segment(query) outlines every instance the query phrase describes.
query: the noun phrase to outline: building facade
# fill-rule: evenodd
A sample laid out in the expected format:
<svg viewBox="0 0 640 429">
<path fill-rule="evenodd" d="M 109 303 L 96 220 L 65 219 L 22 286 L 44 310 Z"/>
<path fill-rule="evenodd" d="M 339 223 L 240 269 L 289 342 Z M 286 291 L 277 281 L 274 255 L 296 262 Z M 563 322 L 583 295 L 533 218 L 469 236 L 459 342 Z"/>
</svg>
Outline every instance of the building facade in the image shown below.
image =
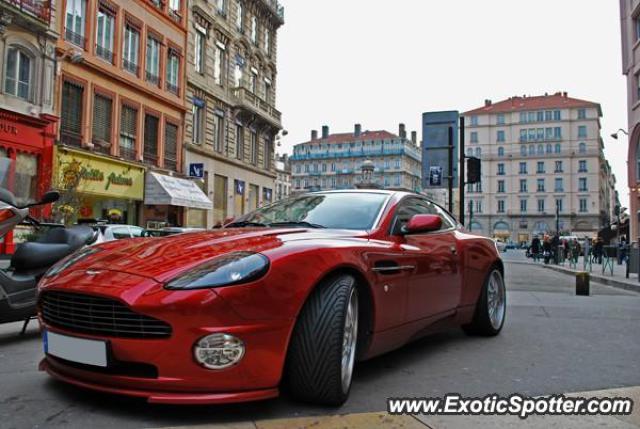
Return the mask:
<svg viewBox="0 0 640 429">
<path fill-rule="evenodd" d="M 365 160 L 371 160 L 375 166 L 372 181 L 381 188 L 421 192 L 421 153 L 416 141 L 416 133 L 412 134 L 413 140 L 407 138 L 404 124 L 399 125 L 399 136 L 386 131 L 362 131 L 360 124 L 356 124 L 353 133 L 329 134 L 329 126 L 324 126 L 319 137 L 317 131 L 312 131 L 310 141 L 295 145 L 291 159 L 293 192 L 324 190 L 347 189 L 355 188 L 361 181 L 362 177 L 361 167 Z"/>
<path fill-rule="evenodd" d="M 284 22 L 284 10 L 276 0 L 191 0 L 188 15 L 189 22 L 188 47 L 186 54 L 188 83 L 186 96 L 189 112 L 186 118 L 185 149 L 185 169 L 195 164 L 203 167 L 203 190 L 213 201 L 213 212 L 190 211 L 189 218 L 190 225 L 212 227 L 230 217 L 240 216 L 272 200 L 276 177 L 274 141 L 281 128 L 281 113 L 276 109 L 277 51 L 277 31 Z"/>
<path fill-rule="evenodd" d="M 291 193 L 291 184 L 292 180 L 291 175 L 291 165 L 288 154 L 285 154 L 281 156 L 277 156 L 276 161 L 276 170 L 275 193 L 275 201 L 283 200 L 289 197 Z"/>
<path fill-rule="evenodd" d="M 599 104 L 569 97 L 567 93 L 529 97 L 515 97 L 496 103 L 487 100 L 484 106 L 465 113 L 466 123 L 466 155 L 482 159 L 482 182 L 467 187 L 466 208 L 468 229 L 481 234 L 515 242 L 530 242 L 534 235 L 554 233 L 558 222 L 561 233 L 570 233 L 580 236 L 594 236 L 601 228 L 610 224 L 611 206 L 611 172 L 603 153 L 603 141 L 600 134 L 601 109 Z"/>
<path fill-rule="evenodd" d="M 186 81 L 184 64 L 186 56 L 187 24 L 187 0 L 57 0 L 57 9 L 61 16 L 57 29 L 61 36 L 56 47 L 59 62 L 57 110 L 60 116 L 58 157 L 54 162 L 54 178 L 60 187 L 62 179 L 76 175 L 80 179 L 77 218 L 110 218 L 125 223 L 145 226 L 151 222 L 178 225 L 186 224 L 185 211 L 190 205 L 189 201 L 162 198 L 151 173 L 169 177 L 174 189 L 187 188 L 192 185 L 179 178 L 183 167 L 182 140 L 184 126 Z M 138 186 L 141 172 L 145 182 Z"/>
<path fill-rule="evenodd" d="M 49 0 L 0 0 L 0 95 L 0 158 L 11 159 L 14 166 L 7 175 L 3 174 L 1 186 L 9 189 L 14 193 L 19 204 L 25 204 L 37 201 L 50 187 L 53 150 L 57 120 L 54 107 L 55 56 L 55 43 L 58 37 L 56 25 L 58 18 Z M 13 253 L 14 247 L 11 232 L 0 244 L 0 253 Z M 1 162 L 0 167 L 4 172 L 10 162 Z M 41 212 L 35 209 L 37 216 L 47 215 L 48 209 Z"/>
<path fill-rule="evenodd" d="M 629 140 L 628 147 L 628 171 L 630 230 L 630 241 L 638 241 L 640 236 L 639 218 L 640 204 L 640 42 L 640 0 L 620 0 L 622 51 L 622 70 L 627 79 L 628 131 Z"/>
</svg>

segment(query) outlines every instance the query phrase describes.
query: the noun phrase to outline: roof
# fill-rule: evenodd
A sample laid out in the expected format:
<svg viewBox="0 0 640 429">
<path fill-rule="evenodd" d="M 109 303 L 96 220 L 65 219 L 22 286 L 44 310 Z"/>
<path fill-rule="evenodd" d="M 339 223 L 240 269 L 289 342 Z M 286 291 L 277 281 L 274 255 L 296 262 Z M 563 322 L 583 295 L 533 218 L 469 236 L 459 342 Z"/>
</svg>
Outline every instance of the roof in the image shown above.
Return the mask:
<svg viewBox="0 0 640 429">
<path fill-rule="evenodd" d="M 304 142 L 302 144 L 315 142 L 319 142 L 331 144 L 336 144 L 350 142 L 358 140 L 370 140 L 393 139 L 399 138 L 399 136 L 384 130 L 377 131 L 363 131 L 357 138 L 354 133 L 344 133 L 330 134 L 325 140 L 321 136 L 317 139 Z"/>
<path fill-rule="evenodd" d="M 517 96 L 495 103 L 486 103 L 485 106 L 468 111 L 464 113 L 465 116 L 483 114 L 504 113 L 533 110 L 561 108 L 597 107 L 600 113 L 600 104 L 584 100 L 569 97 L 567 93 L 559 92 L 551 95 L 535 96 Z"/>
</svg>

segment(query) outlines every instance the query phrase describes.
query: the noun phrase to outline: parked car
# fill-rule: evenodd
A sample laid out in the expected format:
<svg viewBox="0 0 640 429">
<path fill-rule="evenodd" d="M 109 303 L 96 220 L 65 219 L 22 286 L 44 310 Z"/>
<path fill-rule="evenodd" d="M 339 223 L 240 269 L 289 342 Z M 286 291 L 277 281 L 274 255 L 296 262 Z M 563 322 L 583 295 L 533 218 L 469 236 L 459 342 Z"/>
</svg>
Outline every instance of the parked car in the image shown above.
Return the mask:
<svg viewBox="0 0 640 429">
<path fill-rule="evenodd" d="M 144 229 L 140 227 L 131 225 L 109 224 L 97 224 L 92 226 L 93 230 L 99 231 L 99 236 L 96 242 L 96 244 L 117 240 L 140 237 L 144 236 Z"/>
<path fill-rule="evenodd" d="M 507 248 L 507 244 L 505 242 L 495 239 L 494 240 L 495 244 L 498 250 L 498 251 L 503 253 L 506 252 Z"/>
<path fill-rule="evenodd" d="M 304 194 L 263 207 L 217 230 L 158 238 L 105 243 L 76 254 L 73 259 L 51 269 L 39 286 L 39 314 L 42 325 L 45 356 L 39 367 L 64 382 L 99 391 L 141 397 L 155 403 L 223 403 L 259 400 L 277 396 L 283 384 L 294 398 L 318 404 L 339 405 L 348 399 L 355 361 L 368 359 L 399 347 L 438 327 L 459 325 L 470 335 L 496 336 L 503 327 L 506 310 L 506 293 L 503 264 L 493 240 L 465 233 L 448 212 L 419 194 L 378 190 L 352 190 Z"/>
<path fill-rule="evenodd" d="M 164 227 L 160 229 L 148 229 L 144 231 L 144 236 L 151 237 L 161 237 L 192 232 L 201 232 L 206 230 L 202 228 L 175 227 Z"/>
</svg>

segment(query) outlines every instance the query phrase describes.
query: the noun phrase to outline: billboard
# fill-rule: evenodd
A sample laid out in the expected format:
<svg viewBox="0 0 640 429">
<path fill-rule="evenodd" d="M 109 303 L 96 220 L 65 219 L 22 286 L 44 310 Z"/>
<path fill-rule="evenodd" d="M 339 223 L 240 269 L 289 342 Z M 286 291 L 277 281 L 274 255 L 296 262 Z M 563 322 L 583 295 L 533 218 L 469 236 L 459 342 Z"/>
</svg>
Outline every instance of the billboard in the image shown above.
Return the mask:
<svg viewBox="0 0 640 429">
<path fill-rule="evenodd" d="M 424 188 L 447 188 L 449 184 L 448 177 L 453 175 L 453 188 L 458 187 L 458 137 L 459 111 L 442 111 L 440 112 L 423 112 L 422 127 L 422 178 Z M 449 128 L 453 127 L 453 171 L 449 172 Z M 440 180 L 432 180 L 436 178 Z"/>
</svg>

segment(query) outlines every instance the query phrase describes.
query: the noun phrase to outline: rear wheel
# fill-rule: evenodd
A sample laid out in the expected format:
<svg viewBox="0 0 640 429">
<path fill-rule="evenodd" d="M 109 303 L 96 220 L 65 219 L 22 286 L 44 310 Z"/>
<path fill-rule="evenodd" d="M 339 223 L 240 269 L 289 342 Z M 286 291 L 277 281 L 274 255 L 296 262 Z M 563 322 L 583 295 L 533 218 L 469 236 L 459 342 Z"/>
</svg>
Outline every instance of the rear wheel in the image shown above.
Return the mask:
<svg viewBox="0 0 640 429">
<path fill-rule="evenodd" d="M 506 288 L 502 273 L 498 269 L 494 267 L 490 272 L 485 281 L 478 301 L 476 307 L 473 320 L 469 325 L 462 326 L 466 333 L 475 335 L 492 336 L 498 335 L 504 324 L 506 312 Z"/>
<path fill-rule="evenodd" d="M 349 275 L 342 275 L 328 279 L 318 286 L 305 305 L 300 315 L 291 340 L 287 365 L 288 386 L 294 398 L 313 403 L 333 406 L 342 405 L 347 399 L 351 386 L 355 358 L 358 333 L 358 296 L 354 278 Z"/>
</svg>

